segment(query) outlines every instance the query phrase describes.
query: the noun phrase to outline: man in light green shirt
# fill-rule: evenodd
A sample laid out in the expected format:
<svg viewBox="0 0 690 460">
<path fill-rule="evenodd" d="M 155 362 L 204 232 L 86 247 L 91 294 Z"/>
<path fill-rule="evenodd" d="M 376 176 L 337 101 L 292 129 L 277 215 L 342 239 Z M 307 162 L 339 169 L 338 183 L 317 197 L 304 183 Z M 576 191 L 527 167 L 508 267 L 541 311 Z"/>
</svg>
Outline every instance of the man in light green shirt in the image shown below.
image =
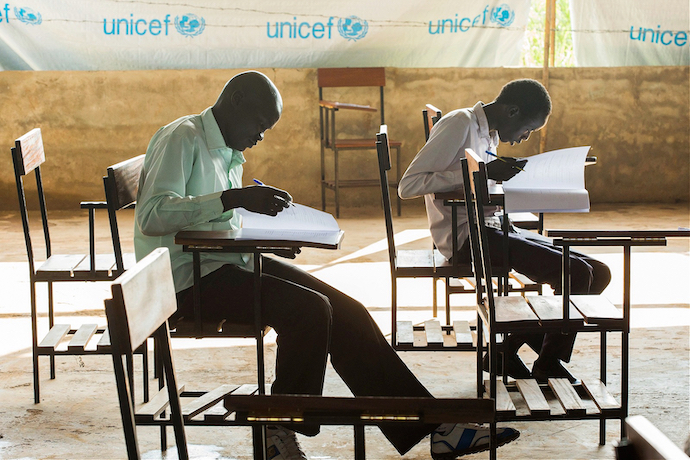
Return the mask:
<svg viewBox="0 0 690 460">
<path fill-rule="evenodd" d="M 192 258 L 174 243 L 174 235 L 181 230 L 222 230 L 240 228 L 240 219 L 233 209 L 240 208 L 274 216 L 293 201 L 287 192 L 268 186 L 242 186 L 243 152 L 263 139 L 265 132 L 277 123 L 282 112 L 282 99 L 275 85 L 262 73 L 246 72 L 237 75 L 228 82 L 214 105 L 200 114 L 183 117 L 160 129 L 149 143 L 140 182 L 135 219 L 135 249 L 138 260 L 160 246 L 169 247 L 177 296 L 178 309 L 171 322 L 182 316 L 191 316 L 193 311 L 192 278 Z M 400 359 L 362 304 L 293 265 L 273 257 L 264 257 L 261 287 L 262 320 L 277 332 L 276 376 L 271 388 L 274 394 L 322 394 L 326 366 L 329 354 L 334 369 L 356 396 L 394 396 L 427 397 L 431 395 Z M 229 318 L 238 323 L 253 323 L 253 280 L 249 255 L 204 253 L 201 262 L 201 288 L 204 319 Z M 384 425 L 381 430 L 399 452 L 404 453 L 432 432 L 432 457 L 446 459 L 488 449 L 488 428 L 461 425 L 392 427 Z M 294 432 L 284 427 L 268 427 L 267 446 L 274 460 L 306 459 L 297 442 Z M 498 445 L 515 440 L 520 433 L 509 428 L 498 429 Z M 300 425 L 297 429 L 308 436 L 318 433 L 319 427 Z"/>
</svg>

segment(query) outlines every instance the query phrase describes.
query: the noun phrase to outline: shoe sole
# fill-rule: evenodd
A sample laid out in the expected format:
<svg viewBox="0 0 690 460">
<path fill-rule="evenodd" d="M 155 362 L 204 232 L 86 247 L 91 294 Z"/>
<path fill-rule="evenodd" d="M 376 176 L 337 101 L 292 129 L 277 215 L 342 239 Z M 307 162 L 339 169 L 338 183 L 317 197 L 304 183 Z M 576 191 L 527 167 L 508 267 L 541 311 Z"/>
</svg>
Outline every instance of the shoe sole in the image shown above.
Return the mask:
<svg viewBox="0 0 690 460">
<path fill-rule="evenodd" d="M 453 460 L 459 457 L 471 454 L 483 452 L 489 450 L 489 445 L 477 446 L 466 450 L 460 453 L 456 452 L 442 453 L 434 454 L 433 451 L 431 455 L 434 460 Z M 515 431 L 515 434 L 511 436 L 503 438 L 498 441 L 497 447 L 500 447 L 517 439 L 521 436 L 519 431 Z"/>
</svg>

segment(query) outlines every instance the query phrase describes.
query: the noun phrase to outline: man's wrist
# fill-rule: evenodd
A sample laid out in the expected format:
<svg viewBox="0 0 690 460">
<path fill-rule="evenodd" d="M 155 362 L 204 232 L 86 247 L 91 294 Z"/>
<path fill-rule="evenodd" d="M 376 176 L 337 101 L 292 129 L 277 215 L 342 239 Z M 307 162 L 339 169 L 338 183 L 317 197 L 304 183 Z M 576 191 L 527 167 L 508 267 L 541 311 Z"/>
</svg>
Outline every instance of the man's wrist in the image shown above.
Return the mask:
<svg viewBox="0 0 690 460">
<path fill-rule="evenodd" d="M 236 208 L 241 207 L 241 199 L 242 189 L 229 189 L 222 192 L 220 198 L 223 205 L 223 212 Z"/>
</svg>

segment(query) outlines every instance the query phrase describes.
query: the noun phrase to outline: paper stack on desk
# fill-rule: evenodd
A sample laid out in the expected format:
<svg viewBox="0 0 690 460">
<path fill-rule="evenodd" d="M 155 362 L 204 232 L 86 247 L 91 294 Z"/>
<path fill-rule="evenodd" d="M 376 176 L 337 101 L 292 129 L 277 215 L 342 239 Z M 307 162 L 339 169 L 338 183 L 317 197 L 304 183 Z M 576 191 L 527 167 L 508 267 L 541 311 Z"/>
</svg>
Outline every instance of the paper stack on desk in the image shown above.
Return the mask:
<svg viewBox="0 0 690 460">
<path fill-rule="evenodd" d="M 590 206 L 588 193 L 585 188 L 584 171 L 586 157 L 590 147 L 585 146 L 552 151 L 529 157 L 524 169 L 511 179 L 503 184 L 506 212 L 588 212 Z"/>
<path fill-rule="evenodd" d="M 237 240 L 295 241 L 328 245 L 337 245 L 342 237 L 342 233 L 335 219 L 331 214 L 299 204 L 293 204 L 282 211 L 275 217 L 256 213 L 240 208 L 236 211 L 242 216 L 242 227 L 238 235 Z"/>
</svg>

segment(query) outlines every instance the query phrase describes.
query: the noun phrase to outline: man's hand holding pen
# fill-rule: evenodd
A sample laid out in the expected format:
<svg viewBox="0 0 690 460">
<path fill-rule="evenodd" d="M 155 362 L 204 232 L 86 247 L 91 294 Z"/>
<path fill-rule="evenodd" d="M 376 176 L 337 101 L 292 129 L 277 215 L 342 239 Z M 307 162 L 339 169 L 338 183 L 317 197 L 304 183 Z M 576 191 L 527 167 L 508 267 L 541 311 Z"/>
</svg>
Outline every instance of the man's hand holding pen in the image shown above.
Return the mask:
<svg viewBox="0 0 690 460">
<path fill-rule="evenodd" d="M 500 157 L 493 152 L 487 151 L 486 153 L 496 158 L 496 161 L 488 162 L 486 166 L 488 179 L 489 178 L 498 182 L 504 182 L 509 180 L 521 171 L 523 171 L 528 159 L 518 159 L 510 157 Z"/>
<path fill-rule="evenodd" d="M 241 207 L 253 212 L 274 216 L 286 208 L 292 205 L 292 197 L 288 192 L 274 187 L 261 184 L 262 185 L 251 186 L 238 189 L 233 189 L 225 190 L 220 197 L 224 207 L 224 211 L 235 208 Z"/>
</svg>

